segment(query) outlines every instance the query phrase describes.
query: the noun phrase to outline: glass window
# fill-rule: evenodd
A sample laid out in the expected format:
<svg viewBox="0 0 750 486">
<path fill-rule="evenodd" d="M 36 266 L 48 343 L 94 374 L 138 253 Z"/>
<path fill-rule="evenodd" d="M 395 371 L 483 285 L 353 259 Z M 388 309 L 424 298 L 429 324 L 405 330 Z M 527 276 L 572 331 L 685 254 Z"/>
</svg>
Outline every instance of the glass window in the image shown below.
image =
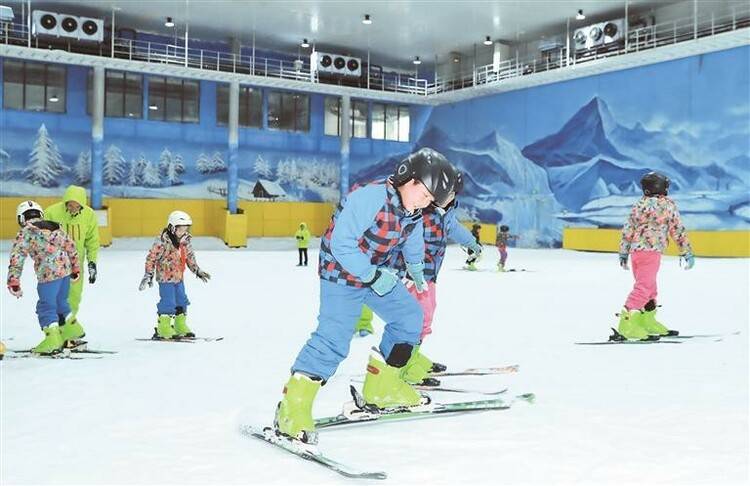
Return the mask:
<svg viewBox="0 0 750 486">
<path fill-rule="evenodd" d="M 61 113 L 65 113 L 66 101 L 66 67 L 57 65 L 46 65 L 46 94 L 45 98 L 46 102 L 46 111 Z"/>
<path fill-rule="evenodd" d="M 408 107 L 402 106 L 399 109 L 399 123 L 398 140 L 402 142 L 409 142 L 410 116 Z"/>
<path fill-rule="evenodd" d="M 277 92 L 268 92 L 268 112 L 267 117 L 268 127 L 272 129 L 281 129 L 280 115 L 281 117 L 281 93 Z"/>
<path fill-rule="evenodd" d="M 171 121 L 178 122 L 182 121 L 182 80 L 174 78 L 166 78 L 166 104 L 165 121 Z"/>
<path fill-rule="evenodd" d="M 110 117 L 122 117 L 124 110 L 124 99 L 123 95 L 124 89 L 124 73 L 111 71 L 107 71 L 105 78 L 105 116 Z"/>
<path fill-rule="evenodd" d="M 66 67 L 58 65 L 20 61 L 4 60 L 4 67 L 4 107 L 9 108 L 36 111 L 43 111 L 64 113 L 66 108 Z"/>
<path fill-rule="evenodd" d="M 183 86 L 182 90 L 183 100 L 183 105 L 182 122 L 197 123 L 199 122 L 199 81 L 183 80 Z"/>
<path fill-rule="evenodd" d="M 385 136 L 386 140 L 391 140 L 398 141 L 398 123 L 399 107 L 394 105 L 386 105 L 385 130 Z"/>
<path fill-rule="evenodd" d="M 24 109 L 24 63 L 21 61 L 16 61 L 5 59 L 3 62 L 3 106 L 6 108 L 20 110 Z"/>
<path fill-rule="evenodd" d="M 150 77 L 149 80 L 148 94 L 149 104 L 148 119 L 162 121 L 165 119 L 165 78 L 161 77 Z"/>
<path fill-rule="evenodd" d="M 262 125 L 262 91 L 251 87 L 244 87 L 240 86 L 239 113 L 239 126 L 260 128 Z M 228 124 L 229 101 L 229 86 L 225 84 L 219 84 L 217 87 L 217 124 L 222 125 Z"/>
<path fill-rule="evenodd" d="M 352 129 L 351 136 L 355 138 L 367 138 L 367 132 L 368 105 L 367 102 L 354 100 L 352 103 Z"/>
<path fill-rule="evenodd" d="M 324 135 L 336 136 L 340 135 L 340 119 L 339 115 L 340 105 L 340 99 L 337 97 L 326 97 L 325 100 L 324 125 Z"/>
<path fill-rule="evenodd" d="M 381 140 L 385 139 L 385 105 L 381 104 L 372 104 L 372 138 L 375 139 Z"/>
<path fill-rule="evenodd" d="M 200 97 L 199 82 L 177 78 L 167 78 L 155 76 L 149 78 L 149 119 L 183 122 L 199 122 L 199 105 Z"/>
<path fill-rule="evenodd" d="M 125 78 L 125 97 L 124 106 L 125 110 L 124 115 L 128 117 L 142 118 L 143 98 L 143 90 L 142 75 L 133 73 L 126 73 Z"/>
<path fill-rule="evenodd" d="M 295 131 L 309 131 L 309 98 L 307 95 L 288 93 L 268 92 L 268 128 Z"/>
<path fill-rule="evenodd" d="M 45 73 L 46 69 L 44 64 L 28 63 L 25 68 L 25 85 L 24 96 L 25 98 L 24 109 L 35 111 L 44 111 L 45 105 Z"/>
<path fill-rule="evenodd" d="M 305 132 L 309 132 L 309 96 L 298 94 L 294 95 L 295 105 L 295 124 L 293 129 L 296 131 Z"/>
</svg>

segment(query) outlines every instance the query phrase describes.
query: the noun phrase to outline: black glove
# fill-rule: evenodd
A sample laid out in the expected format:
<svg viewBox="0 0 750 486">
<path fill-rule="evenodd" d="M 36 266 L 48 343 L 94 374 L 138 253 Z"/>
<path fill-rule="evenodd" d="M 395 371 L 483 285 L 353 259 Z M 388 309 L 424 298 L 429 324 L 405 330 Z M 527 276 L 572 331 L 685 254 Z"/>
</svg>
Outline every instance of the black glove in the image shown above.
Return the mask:
<svg viewBox="0 0 750 486">
<path fill-rule="evenodd" d="M 97 274 L 97 266 L 95 262 L 88 261 L 88 269 L 89 277 L 88 279 L 90 284 L 94 284 L 96 282 Z"/>
</svg>

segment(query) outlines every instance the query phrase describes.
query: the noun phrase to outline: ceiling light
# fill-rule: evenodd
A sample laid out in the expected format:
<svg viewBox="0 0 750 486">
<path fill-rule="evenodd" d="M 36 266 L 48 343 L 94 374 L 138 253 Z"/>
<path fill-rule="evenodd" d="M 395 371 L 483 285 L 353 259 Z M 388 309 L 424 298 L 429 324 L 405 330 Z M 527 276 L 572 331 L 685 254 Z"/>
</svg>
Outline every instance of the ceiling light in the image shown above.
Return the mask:
<svg viewBox="0 0 750 486">
<path fill-rule="evenodd" d="M 579 9 L 576 15 L 576 19 L 579 20 L 583 20 L 586 18 L 584 14 L 582 9 Z"/>
<path fill-rule="evenodd" d="M 365 25 L 370 25 L 372 24 L 372 20 L 369 14 L 365 14 L 363 19 L 362 22 Z"/>
<path fill-rule="evenodd" d="M 48 100 L 53 103 L 57 103 L 59 101 L 59 97 L 58 99 L 57 95 L 54 94 L 50 96 Z"/>
<path fill-rule="evenodd" d="M 306 48 L 310 47 L 310 44 L 308 43 L 308 39 L 305 38 L 300 45 L 302 48 Z"/>
<path fill-rule="evenodd" d="M 484 45 L 489 46 L 493 44 L 493 41 L 492 41 L 490 36 L 486 36 L 485 40 L 483 42 Z"/>
<path fill-rule="evenodd" d="M 460 58 L 456 56 L 456 57 L 453 58 L 453 62 L 455 63 L 459 63 L 460 62 Z"/>
<path fill-rule="evenodd" d="M 164 22 L 165 27 L 171 28 L 175 26 L 172 17 L 167 17 L 165 23 Z"/>
<path fill-rule="evenodd" d="M 415 65 L 419 65 L 421 64 L 421 60 L 420 60 L 419 56 L 416 56 L 413 61 L 414 66 Z"/>
<path fill-rule="evenodd" d="M 152 104 L 148 106 L 149 110 L 154 111 L 158 110 L 158 106 L 154 104 Z"/>
</svg>

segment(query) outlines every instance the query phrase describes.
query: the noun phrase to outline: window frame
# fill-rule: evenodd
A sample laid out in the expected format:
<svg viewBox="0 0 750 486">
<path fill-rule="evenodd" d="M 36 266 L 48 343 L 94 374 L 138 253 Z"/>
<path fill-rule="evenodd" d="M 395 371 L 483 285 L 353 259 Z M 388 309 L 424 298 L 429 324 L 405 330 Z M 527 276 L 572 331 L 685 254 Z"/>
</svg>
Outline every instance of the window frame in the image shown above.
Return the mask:
<svg viewBox="0 0 750 486">
<path fill-rule="evenodd" d="M 54 63 L 38 62 L 5 58 L 3 61 L 3 109 L 42 113 L 67 114 L 67 65 Z M 32 64 L 36 66 L 44 66 L 43 85 L 43 89 L 44 109 L 33 109 L 27 108 L 27 87 L 28 83 L 27 66 Z M 21 107 L 8 106 L 6 99 L 6 72 L 8 63 L 21 63 Z M 54 103 L 49 100 L 49 66 L 53 66 L 62 70 L 62 86 L 55 86 L 55 88 L 60 90 L 60 97 L 59 101 Z M 62 106 L 62 110 L 51 110 L 49 106 Z"/>
<path fill-rule="evenodd" d="M 310 95 L 306 93 L 293 92 L 285 91 L 275 90 L 266 92 L 268 108 L 266 115 L 268 130 L 289 131 L 299 133 L 310 133 Z M 271 104 L 273 96 L 279 96 L 279 127 L 272 127 L 270 118 L 271 112 Z M 288 101 L 289 97 L 294 100 L 291 112 L 291 129 L 281 124 L 282 117 L 281 116 L 288 107 L 285 104 L 285 97 Z M 300 129 L 299 121 L 301 112 L 300 107 L 306 105 L 306 113 L 304 129 Z"/>
<path fill-rule="evenodd" d="M 158 121 L 170 123 L 189 123 L 200 124 L 200 83 L 198 80 L 188 79 L 171 76 L 153 75 L 149 75 L 148 80 L 148 112 L 147 119 L 150 121 Z M 168 80 L 173 82 L 179 81 L 180 118 L 172 120 L 167 118 L 167 100 L 171 98 L 168 95 Z M 185 82 L 195 83 L 196 89 L 196 98 L 197 116 L 195 120 L 185 120 Z M 158 98 L 155 94 L 153 98 L 156 101 L 161 101 L 161 109 L 155 110 L 151 110 L 152 100 L 152 87 L 161 84 L 163 92 Z M 161 112 L 161 118 L 153 118 L 151 114 L 155 112 Z"/>
<path fill-rule="evenodd" d="M 252 86 L 240 86 L 239 101 L 238 125 L 242 128 L 246 128 L 263 129 L 263 89 Z M 229 84 L 218 82 L 216 84 L 216 126 L 228 126 L 229 104 Z M 219 105 L 220 91 L 226 91 L 226 104 L 227 110 L 226 117 L 226 121 L 220 120 L 219 115 Z M 243 123 L 242 113 L 243 103 L 243 96 L 245 100 L 246 118 L 248 123 Z M 252 123 L 254 113 L 258 115 L 257 125 Z M 252 99 L 257 98 L 257 105 L 255 113 L 253 110 L 254 105 Z"/>
</svg>

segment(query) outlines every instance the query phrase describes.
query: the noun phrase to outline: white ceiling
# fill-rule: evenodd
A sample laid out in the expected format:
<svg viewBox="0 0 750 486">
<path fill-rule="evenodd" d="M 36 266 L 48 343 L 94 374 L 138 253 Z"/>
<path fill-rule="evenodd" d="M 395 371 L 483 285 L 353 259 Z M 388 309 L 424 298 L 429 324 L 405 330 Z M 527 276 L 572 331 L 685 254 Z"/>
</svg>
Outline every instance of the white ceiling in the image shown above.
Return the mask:
<svg viewBox="0 0 750 486">
<path fill-rule="evenodd" d="M 546 34 L 564 32 L 567 17 L 572 27 L 593 21 L 622 17 L 626 0 L 536 0 L 516 1 L 442 0 L 436 1 L 412 0 L 384 1 L 334 0 L 282 1 L 256 0 L 252 1 L 160 0 L 60 0 L 55 1 L 32 1 L 32 9 L 44 9 L 58 12 L 110 18 L 113 7 L 118 8 L 116 25 L 171 35 L 173 30 L 163 26 L 164 18 L 172 16 L 177 25 L 177 36 L 183 36 L 187 21 L 191 38 L 222 40 L 237 36 L 243 45 L 251 45 L 254 31 L 257 46 L 295 53 L 302 38 L 307 38 L 320 49 L 365 57 L 369 47 L 373 63 L 408 68 L 414 56 L 420 56 L 428 67 L 437 55 L 444 60 L 452 51 L 469 52 L 475 43 L 481 48 L 485 36 L 510 42 L 535 40 Z M 629 0 L 630 12 L 647 10 L 676 2 L 667 0 Z M 574 17 L 580 7 L 588 17 L 585 21 L 576 21 Z M 360 21 L 366 13 L 371 14 L 373 25 L 363 25 Z M 20 14 L 22 1 L 7 2 Z"/>
</svg>

